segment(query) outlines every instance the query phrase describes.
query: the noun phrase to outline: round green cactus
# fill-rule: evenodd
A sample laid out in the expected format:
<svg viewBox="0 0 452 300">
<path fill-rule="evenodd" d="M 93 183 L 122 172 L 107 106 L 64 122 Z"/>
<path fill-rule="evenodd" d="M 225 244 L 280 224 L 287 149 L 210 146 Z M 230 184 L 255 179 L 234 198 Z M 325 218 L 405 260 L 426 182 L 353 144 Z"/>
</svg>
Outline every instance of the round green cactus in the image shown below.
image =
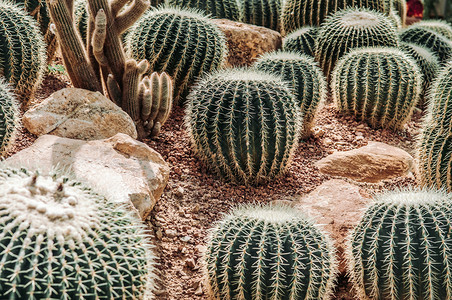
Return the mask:
<svg viewBox="0 0 452 300">
<path fill-rule="evenodd" d="M 143 227 L 139 219 L 123 205 L 112 202 L 57 171 L 43 174 L 22 169 L 7 168 L 3 166 L 0 171 L 0 245 L 0 293 L 3 299 L 85 299 L 89 297 L 96 299 L 148 299 L 152 293 L 154 276 L 153 271 L 154 258 Z"/>
<path fill-rule="evenodd" d="M 45 44 L 37 22 L 30 16 L 26 13 L 22 7 L 3 0 L 0 3 L 0 18 L 2 26 L 0 28 L 0 75 L 12 84 L 17 94 L 28 100 L 40 84 L 46 67 L 46 53 Z"/>
<path fill-rule="evenodd" d="M 360 222 L 351 233 L 347 250 L 347 260 L 350 277 L 358 295 L 358 299 L 434 299 L 441 300 L 452 299 L 452 265 L 450 261 L 452 254 L 452 241 L 449 236 L 452 231 L 452 195 L 443 191 L 411 188 L 384 193 L 376 196 L 373 204 L 368 208 Z"/>
<path fill-rule="evenodd" d="M 329 299 L 332 293 L 337 267 L 333 245 L 328 237 L 299 211 L 293 208 L 282 206 L 270 206 L 243 206 L 234 210 L 231 214 L 225 216 L 209 233 L 207 249 L 205 256 L 206 272 L 209 292 L 213 299 L 249 300 L 254 299 Z"/>
<path fill-rule="evenodd" d="M 447 22 L 443 20 L 424 20 L 417 23 L 416 22 L 416 26 L 417 26 L 429 29 L 437 33 L 442 35 L 447 38 L 447 39 L 452 40 L 452 26 Z"/>
<path fill-rule="evenodd" d="M 365 9 L 359 9 L 353 8 L 340 11 L 330 16 L 320 28 L 318 35 L 316 47 L 316 59 L 319 63 L 325 74 L 329 78 L 337 60 L 354 48 L 369 47 L 398 47 L 398 39 L 395 27 L 389 19 L 389 18 L 380 13 Z"/>
<path fill-rule="evenodd" d="M 401 21 L 401 25 L 402 27 L 405 26 L 406 22 L 407 12 L 407 5 L 406 0 L 390 0 L 391 2 L 391 11 L 396 11 Z"/>
<path fill-rule="evenodd" d="M 209 75 L 198 82 L 188 97 L 188 105 L 186 109 L 186 125 L 195 152 L 213 171 L 229 180 L 239 183 L 252 184 L 258 184 L 267 182 L 283 174 L 290 162 L 297 145 L 301 126 L 300 108 L 288 85 L 278 76 L 259 71 L 243 69 L 228 69 Z"/>
<path fill-rule="evenodd" d="M 401 32 L 399 36 L 401 41 L 405 42 L 412 43 L 422 46 L 428 49 L 433 53 L 437 55 L 439 59 L 442 64 L 446 63 L 448 60 L 452 58 L 452 42 L 442 35 L 438 34 L 432 30 L 425 27 L 416 25 L 412 25 L 406 29 Z"/>
<path fill-rule="evenodd" d="M 275 30 L 280 30 L 280 20 L 281 0 L 238 0 L 241 11 L 241 22 L 252 24 L 269 28 Z"/>
<path fill-rule="evenodd" d="M 282 79 L 289 83 L 294 92 L 295 97 L 301 109 L 301 114 L 303 121 L 301 137 L 306 138 L 312 135 L 312 129 L 317 111 L 322 103 L 326 100 L 327 92 L 327 87 L 326 80 L 321 70 L 313 58 L 306 55 L 290 52 L 274 52 L 263 56 L 253 65 L 256 69 L 267 72 L 274 73 L 282 77 Z"/>
<path fill-rule="evenodd" d="M 126 37 L 126 47 L 129 55 L 138 61 L 146 58 L 150 64 L 149 70 L 166 73 L 174 79 L 174 103 L 184 99 L 190 87 L 201 75 L 217 70 L 223 63 L 226 57 L 227 51 L 226 41 L 223 32 L 206 17 L 194 10 L 186 10 L 175 8 L 162 7 L 150 10 L 141 17 L 130 30 Z"/>
<path fill-rule="evenodd" d="M 10 89 L 7 83 L 0 79 L 0 155 L 6 152 L 14 142 L 17 132 L 17 131 L 20 126 L 20 121 L 19 104 L 15 97 L 13 93 Z"/>
<path fill-rule="evenodd" d="M 284 38 L 282 47 L 283 51 L 293 51 L 309 55 L 313 57 L 315 56 L 315 45 L 318 32 L 318 27 L 305 26 L 293 32 Z"/>
<path fill-rule="evenodd" d="M 410 118 L 413 110 L 419 100 L 422 88 L 422 72 L 412 57 L 395 48 L 364 48 L 352 51 L 341 59 L 334 70 L 332 76 L 332 86 L 333 99 L 339 111 L 344 113 L 353 115 L 359 120 L 365 121 L 374 128 L 401 129 Z"/>
<path fill-rule="evenodd" d="M 184 8 L 194 8 L 199 9 L 212 16 L 218 18 L 224 18 L 236 21 L 240 21 L 240 12 L 237 0 L 169 0 L 168 3 L 173 6 L 178 6 Z"/>
<path fill-rule="evenodd" d="M 452 113 L 452 60 L 440 73 L 435 81 L 432 83 L 429 95 L 429 108 L 423 126 L 418 145 L 419 177 L 421 184 L 446 189 L 452 193 L 452 134 L 452 121 L 451 117 Z"/>
</svg>

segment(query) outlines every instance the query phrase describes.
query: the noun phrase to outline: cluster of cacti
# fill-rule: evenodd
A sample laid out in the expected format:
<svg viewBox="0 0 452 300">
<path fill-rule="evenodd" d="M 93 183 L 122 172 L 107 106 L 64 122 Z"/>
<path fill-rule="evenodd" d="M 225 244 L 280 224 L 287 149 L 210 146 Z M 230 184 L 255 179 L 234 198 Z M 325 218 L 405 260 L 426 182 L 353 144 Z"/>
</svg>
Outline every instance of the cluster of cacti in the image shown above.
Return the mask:
<svg viewBox="0 0 452 300">
<path fill-rule="evenodd" d="M 224 33 L 206 17 L 195 11 L 164 7 L 148 11 L 131 29 L 126 38 L 128 54 L 135 59 L 147 59 L 150 63 L 150 70 L 168 73 L 174 80 L 174 99 L 176 103 L 185 98 L 189 88 L 200 75 L 214 71 L 220 67 L 225 60 L 227 49 Z"/>
<path fill-rule="evenodd" d="M 315 57 L 315 45 L 317 37 L 318 31 L 318 27 L 305 26 L 295 31 L 288 35 L 284 38 L 282 47 L 283 51 L 294 51 Z"/>
<path fill-rule="evenodd" d="M 303 122 L 301 137 L 306 138 L 312 135 L 312 128 L 314 123 L 314 119 L 321 104 L 326 100 L 327 90 L 326 80 L 321 70 L 312 57 L 294 52 L 274 52 L 262 56 L 254 65 L 255 68 L 262 71 L 276 74 L 282 77 L 284 81 L 288 82 L 293 90 L 296 99 L 301 109 L 301 114 Z"/>
<path fill-rule="evenodd" d="M 366 9 L 351 8 L 351 9 L 342 10 L 328 17 L 326 21 L 321 26 L 318 34 L 316 48 L 316 58 L 328 79 L 337 61 L 344 55 L 354 48 L 371 47 L 398 47 L 398 39 L 396 29 L 390 20 L 384 14 Z"/>
<path fill-rule="evenodd" d="M 427 115 L 424 121 L 422 132 L 420 136 L 418 149 L 419 167 L 419 177 L 422 184 L 424 185 L 447 189 L 448 191 L 452 191 L 452 130 L 452 121 L 451 117 L 452 113 L 452 62 L 449 62 L 447 66 L 441 71 L 436 80 L 432 83 L 429 95 L 429 106 Z"/>
<path fill-rule="evenodd" d="M 282 7 L 281 20 L 281 25 L 283 33 L 288 34 L 306 25 L 313 25 L 318 26 L 322 24 L 328 16 L 340 10 L 353 7 L 354 8 L 365 8 L 384 13 L 388 13 L 390 10 L 390 3 L 385 0 L 285 0 Z"/>
<path fill-rule="evenodd" d="M 288 299 L 329 299 L 332 293 L 337 269 L 333 245 L 328 237 L 299 211 L 294 208 L 276 205 L 274 206 L 243 206 L 236 209 L 222 220 L 210 231 L 205 259 L 207 280 L 209 292 L 213 299 L 273 299 L 277 300 Z"/>
<path fill-rule="evenodd" d="M 423 26 L 419 26 L 415 24 L 402 31 L 399 35 L 400 41 L 417 44 L 424 47 L 428 49 L 437 56 L 442 64 L 446 63 L 448 60 L 452 58 L 452 42 L 442 35 L 438 34 L 432 30 L 427 28 Z"/>
<path fill-rule="evenodd" d="M 240 21 L 240 12 L 238 2 L 239 0 L 184 0 L 169 0 L 168 3 L 173 6 L 178 6 L 182 8 L 194 8 L 199 9 L 212 16 L 218 18 L 224 18 L 236 21 Z"/>
<path fill-rule="evenodd" d="M 238 0 L 241 13 L 241 22 L 252 24 L 269 28 L 275 30 L 280 30 L 280 22 L 281 0 Z"/>
<path fill-rule="evenodd" d="M 450 260 L 452 256 L 452 242 L 450 235 L 452 228 L 452 195 L 448 194 L 443 191 L 411 188 L 381 194 L 375 197 L 374 203 L 368 208 L 360 222 L 350 235 L 348 248 L 347 259 L 351 281 L 355 287 L 358 294 L 358 299 L 452 299 L 452 265 Z"/>
<path fill-rule="evenodd" d="M 36 89 L 40 84 L 46 67 L 46 51 L 44 42 L 37 23 L 33 18 L 26 13 L 22 7 L 3 0 L 0 3 L 0 18 L 2 26 L 0 28 L 0 75 L 10 82 L 15 89 L 16 93 L 21 96 L 27 101 L 33 94 Z"/>
<path fill-rule="evenodd" d="M 402 27 L 405 26 L 406 22 L 407 12 L 407 5 L 406 0 L 390 0 L 391 2 L 391 12 L 395 12 L 396 11 L 401 21 L 401 25 Z"/>
<path fill-rule="evenodd" d="M 447 39 L 452 40 L 452 27 L 448 22 L 441 20 L 425 20 L 417 23 L 416 22 L 416 26 L 417 26 L 429 29 L 437 33 L 442 35 L 447 38 Z"/>
<path fill-rule="evenodd" d="M 188 105 L 186 109 L 186 125 L 195 152 L 213 171 L 222 176 L 237 183 L 256 184 L 267 182 L 284 173 L 290 162 L 298 143 L 299 134 L 301 130 L 300 108 L 289 86 L 278 76 L 259 71 L 243 69 L 230 69 L 220 71 L 205 77 L 199 81 L 188 96 Z"/>
<path fill-rule="evenodd" d="M 154 257 L 145 235 L 145 230 L 139 219 L 125 206 L 111 201 L 58 172 L 42 174 L 21 169 L 7 168 L 4 165 L 0 171 L 0 245 L 0 294 L 2 299 L 114 299 L 150 299 L 153 290 L 154 268 Z"/>
<path fill-rule="evenodd" d="M 15 139 L 17 131 L 20 126 L 19 104 L 15 97 L 13 93 L 10 89 L 7 83 L 0 79 L 0 155 L 4 154 L 13 143 Z"/>
<path fill-rule="evenodd" d="M 353 115 L 359 120 L 365 121 L 374 128 L 380 128 L 401 129 L 410 118 L 413 110 L 419 100 L 422 89 L 422 72 L 412 57 L 395 48 L 363 48 L 352 51 L 341 59 L 334 70 L 332 76 L 332 89 L 333 99 L 339 111 L 344 113 Z"/>
</svg>

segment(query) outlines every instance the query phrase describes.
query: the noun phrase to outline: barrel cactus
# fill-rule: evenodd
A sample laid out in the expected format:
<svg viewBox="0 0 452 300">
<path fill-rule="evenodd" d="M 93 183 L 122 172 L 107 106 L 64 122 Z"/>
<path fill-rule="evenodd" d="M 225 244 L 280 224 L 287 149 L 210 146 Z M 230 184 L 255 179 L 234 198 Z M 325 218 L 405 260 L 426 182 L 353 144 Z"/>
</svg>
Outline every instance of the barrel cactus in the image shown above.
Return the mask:
<svg viewBox="0 0 452 300">
<path fill-rule="evenodd" d="M 162 7 L 148 11 L 143 15 L 130 30 L 126 38 L 126 47 L 129 55 L 138 61 L 146 58 L 150 64 L 150 70 L 161 73 L 166 72 L 174 81 L 174 99 L 176 103 L 185 97 L 190 86 L 202 75 L 216 70 L 223 64 L 227 53 L 226 41 L 223 33 L 208 18 L 194 10 L 186 10 L 177 8 Z"/>
<path fill-rule="evenodd" d="M 419 139 L 418 151 L 419 171 L 419 177 L 421 184 L 446 189 L 452 193 L 452 163 L 451 159 L 452 155 L 452 121 L 451 117 L 452 111 L 452 60 L 440 73 L 435 81 L 432 83 L 429 96 L 429 106 L 427 115 L 424 121 L 422 132 Z"/>
<path fill-rule="evenodd" d="M 315 45 L 318 32 L 318 27 L 306 26 L 293 32 L 285 37 L 283 41 L 283 47 L 282 47 L 284 51 L 293 51 L 309 55 L 313 57 L 315 56 Z"/>
<path fill-rule="evenodd" d="M 359 9 L 353 8 L 351 9 L 342 10 L 327 18 L 325 22 L 320 28 L 318 35 L 316 47 L 316 59 L 320 64 L 325 74 L 329 78 L 337 60 L 354 48 L 369 47 L 398 47 L 398 39 L 395 26 L 391 22 L 388 17 L 380 13 L 365 9 Z"/>
<path fill-rule="evenodd" d="M 282 79 L 289 83 L 294 92 L 295 97 L 301 109 L 301 114 L 303 121 L 301 137 L 306 138 L 312 135 L 312 129 L 317 111 L 322 103 L 326 100 L 327 92 L 327 87 L 326 80 L 321 70 L 313 58 L 306 55 L 290 52 L 275 52 L 264 55 L 255 63 L 254 67 L 259 70 L 276 74 L 282 77 Z"/>
<path fill-rule="evenodd" d="M 452 25 L 451 25 L 447 22 L 443 20 L 424 20 L 417 23 L 416 22 L 416 26 L 417 26 L 429 29 L 437 33 L 442 35 L 447 38 L 447 39 L 452 40 Z"/>
<path fill-rule="evenodd" d="M 281 0 L 238 0 L 241 11 L 241 18 L 242 22 L 252 24 L 269 28 L 275 30 L 280 30 L 280 20 Z"/>
<path fill-rule="evenodd" d="M 0 170 L 0 245 L 0 293 L 3 299 L 83 299 L 87 297 L 95 299 L 149 299 L 152 293 L 153 281 L 154 257 L 139 219 L 123 205 L 111 202 L 74 180 L 57 171 L 46 173 L 32 172 L 22 168 L 7 168 L 3 165 Z"/>
<path fill-rule="evenodd" d="M 6 82 L 0 79 L 0 155 L 4 154 L 14 142 L 18 128 L 20 127 L 20 122 L 19 105 L 14 94 Z"/>
<path fill-rule="evenodd" d="M 24 11 L 22 7 L 3 0 L 0 3 L 0 18 L 2 25 L 0 29 L 0 75 L 10 82 L 15 89 L 16 93 L 28 100 L 40 84 L 46 67 L 46 52 L 45 45 L 42 34 L 40 33 L 39 26 L 35 20 Z"/>
<path fill-rule="evenodd" d="M 396 48 L 365 48 L 352 51 L 341 59 L 334 70 L 332 77 L 332 86 L 333 99 L 338 110 L 343 113 L 353 115 L 359 120 L 365 121 L 374 128 L 399 129 L 410 119 L 412 112 L 420 97 L 422 86 L 422 74 L 414 59 Z"/>
<path fill-rule="evenodd" d="M 240 12 L 237 0 L 169 0 L 168 3 L 173 6 L 177 6 L 185 8 L 194 8 L 199 9 L 212 16 L 218 18 L 223 18 L 238 21 L 240 20 Z"/>
<path fill-rule="evenodd" d="M 438 190 L 410 188 L 388 192 L 375 196 L 375 200 L 365 213 L 360 222 L 351 233 L 347 250 L 347 261 L 351 282 L 355 287 L 358 294 L 358 299 L 429 299 L 444 300 L 452 298 L 452 265 L 450 261 L 452 254 L 452 241 L 449 236 L 452 229 L 452 195 Z"/>
<path fill-rule="evenodd" d="M 211 74 L 200 80 L 190 93 L 186 110 L 186 125 L 195 153 L 206 163 L 208 167 L 221 176 L 236 183 L 253 184 L 265 183 L 283 174 L 290 162 L 297 145 L 301 127 L 300 108 L 288 85 L 278 76 L 259 71 L 244 69 L 228 69 Z"/>
<path fill-rule="evenodd" d="M 406 0 L 390 0 L 391 2 L 391 11 L 396 11 L 398 15 L 400 18 L 402 25 L 402 27 L 405 26 L 406 22 L 407 12 L 407 4 Z"/>
<path fill-rule="evenodd" d="M 331 296 L 337 268 L 333 245 L 328 237 L 299 211 L 293 208 L 282 206 L 252 206 L 248 205 L 237 208 L 230 214 L 226 216 L 209 232 L 207 250 L 205 256 L 206 274 L 209 292 L 213 299 L 229 299 L 233 300 L 244 299 L 273 299 L 277 300 L 290 299 L 327 299 Z"/>
<path fill-rule="evenodd" d="M 403 25 L 402 26 L 402 21 L 400 17 L 397 12 L 398 11 L 390 11 L 388 15 L 389 20 L 390 20 L 397 30 L 398 30 L 402 29 Z"/>
</svg>

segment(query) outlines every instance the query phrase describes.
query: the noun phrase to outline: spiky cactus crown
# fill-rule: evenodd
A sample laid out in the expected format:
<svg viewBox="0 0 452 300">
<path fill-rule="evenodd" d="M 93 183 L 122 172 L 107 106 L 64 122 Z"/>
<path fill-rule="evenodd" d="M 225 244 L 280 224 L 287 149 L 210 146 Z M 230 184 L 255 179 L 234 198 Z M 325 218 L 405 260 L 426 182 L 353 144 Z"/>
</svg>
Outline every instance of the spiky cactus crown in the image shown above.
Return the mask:
<svg viewBox="0 0 452 300">
<path fill-rule="evenodd" d="M 429 29 L 437 33 L 442 35 L 447 38 L 447 39 L 452 40 L 452 25 L 447 22 L 443 20 L 424 20 L 417 23 L 416 22 L 416 26 L 417 26 Z"/>
<path fill-rule="evenodd" d="M 318 31 L 319 27 L 305 26 L 293 32 L 285 37 L 283 41 L 283 47 L 282 47 L 284 51 L 294 51 L 309 55 L 315 57 L 315 44 L 317 36 Z"/>
<path fill-rule="evenodd" d="M 259 0 L 238 0 L 239 5 L 241 13 L 241 22 L 252 24 L 269 28 L 273 30 L 279 31 L 280 27 L 280 16 L 281 4 L 282 0 L 267 0 L 263 1 Z"/>
<path fill-rule="evenodd" d="M 238 0 L 220 0 L 222 1 L 214 0 L 169 0 L 168 4 L 172 6 L 177 6 L 185 8 L 192 8 L 199 9 L 212 16 L 218 18 L 224 18 L 236 21 L 240 21 L 240 12 L 238 2 Z"/>
<path fill-rule="evenodd" d="M 110 202 L 81 184 L 56 171 L 52 171 L 48 175 L 2 166 L 0 172 L 0 262 L 0 294 L 4 298 L 13 299 L 84 299 L 89 296 L 95 299 L 150 299 L 153 285 L 153 257 L 142 226 L 137 218 L 123 206 Z"/>
<path fill-rule="evenodd" d="M 369 47 L 398 47 L 398 39 L 395 27 L 389 19 L 381 13 L 365 9 L 352 8 L 339 11 L 333 15 L 329 16 L 320 28 L 318 35 L 316 47 L 316 60 L 320 62 L 321 67 L 328 78 L 338 60 L 344 55 L 354 48 Z"/>
<path fill-rule="evenodd" d="M 254 206 L 248 205 L 237 208 L 230 214 L 225 216 L 209 233 L 207 251 L 205 255 L 206 272 L 209 291 L 213 299 L 273 299 L 277 300 L 288 299 L 329 299 L 332 293 L 337 268 L 333 246 L 328 237 L 298 210 L 284 206 Z"/>
<path fill-rule="evenodd" d="M 0 81 L 0 155 L 2 155 L 9 150 L 14 143 L 17 133 L 21 126 L 20 119 L 19 104 L 12 90 L 6 82 L 2 78 Z"/>
<path fill-rule="evenodd" d="M 207 76 L 198 82 L 189 95 L 185 123 L 195 152 L 212 170 L 229 180 L 240 183 L 251 184 L 258 184 L 266 182 L 283 174 L 288 166 L 298 143 L 298 139 L 301 127 L 300 109 L 290 87 L 277 76 L 254 70 L 244 69 L 231 69 L 220 71 Z"/>
<path fill-rule="evenodd" d="M 450 259 L 452 255 L 452 242 L 449 236 L 452 229 L 452 196 L 442 191 L 410 188 L 388 192 L 375 196 L 375 201 L 366 211 L 361 221 L 350 234 L 347 249 L 347 257 L 348 269 L 352 283 L 357 291 L 359 299 L 452 299 L 452 265 Z"/>
</svg>

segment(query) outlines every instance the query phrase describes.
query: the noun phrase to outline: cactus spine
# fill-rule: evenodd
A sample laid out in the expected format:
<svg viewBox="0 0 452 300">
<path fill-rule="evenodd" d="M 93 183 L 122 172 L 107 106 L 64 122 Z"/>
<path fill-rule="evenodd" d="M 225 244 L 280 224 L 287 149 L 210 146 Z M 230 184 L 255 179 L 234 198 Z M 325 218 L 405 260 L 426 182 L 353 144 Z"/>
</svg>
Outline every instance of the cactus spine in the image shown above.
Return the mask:
<svg viewBox="0 0 452 300">
<path fill-rule="evenodd" d="M 240 21 L 240 12 L 237 0 L 169 0 L 168 3 L 173 6 L 178 6 L 182 8 L 194 8 L 199 9 L 212 16 L 218 18 L 224 18 L 236 21 Z"/>
<path fill-rule="evenodd" d="M 266 182 L 283 174 L 290 162 L 297 145 L 301 126 L 300 109 L 289 87 L 279 77 L 262 72 L 244 69 L 233 69 L 222 71 L 209 75 L 198 82 L 189 95 L 186 111 L 186 125 L 195 152 L 213 171 L 229 180 L 239 183 L 252 184 L 258 184 Z"/>
<path fill-rule="evenodd" d="M 220 67 L 225 60 L 227 49 L 224 34 L 208 18 L 193 10 L 184 10 L 177 8 L 168 8 L 165 7 L 148 11 L 132 28 L 126 38 L 126 42 L 129 56 L 139 59 L 147 59 L 150 63 L 150 70 L 168 73 L 174 80 L 174 99 L 176 103 L 185 98 L 189 88 L 200 75 L 214 71 Z"/>
<path fill-rule="evenodd" d="M 301 114 L 303 121 L 301 137 L 306 138 L 312 135 L 312 129 L 316 113 L 322 104 L 326 100 L 327 92 L 327 87 L 326 80 L 321 70 L 313 58 L 306 55 L 290 52 L 275 52 L 264 55 L 255 63 L 254 67 L 259 70 L 266 72 L 274 73 L 282 77 L 282 79 L 289 83 L 294 92 L 295 97 L 301 109 Z"/>
<path fill-rule="evenodd" d="M 320 28 L 318 35 L 316 47 L 316 58 L 328 79 L 337 61 L 344 55 L 354 48 L 371 47 L 398 47 L 398 39 L 395 27 L 389 19 L 389 18 L 380 13 L 364 9 L 359 9 L 353 8 L 340 11 L 330 16 Z"/>
<path fill-rule="evenodd" d="M 452 27 L 448 22 L 441 20 L 425 20 L 420 22 L 416 23 L 416 26 L 426 28 L 444 36 L 445 37 L 450 40 L 452 40 Z"/>
<path fill-rule="evenodd" d="M 328 237 L 310 221 L 295 209 L 283 206 L 244 206 L 236 209 L 222 220 L 210 231 L 207 249 L 205 256 L 209 292 L 214 299 L 229 299 L 233 300 L 244 299 L 273 299 L 277 300 L 288 299 L 327 299 L 331 296 L 337 268 L 333 246 Z"/>
<path fill-rule="evenodd" d="M 359 120 L 365 121 L 371 126 L 375 128 L 401 129 L 410 118 L 413 110 L 419 100 L 422 87 L 422 74 L 414 59 L 396 48 L 364 48 L 352 51 L 341 59 L 334 70 L 332 77 L 332 84 L 333 98 L 338 110 L 344 113 L 353 115 Z"/>
<path fill-rule="evenodd" d="M 315 56 L 315 45 L 317 37 L 318 31 L 318 27 L 305 26 L 293 32 L 284 38 L 283 43 L 283 51 L 287 51 L 291 52 L 292 51 L 301 53 L 309 55 L 313 57 Z"/>
<path fill-rule="evenodd" d="M 350 278 L 358 293 L 358 299 L 431 299 L 444 300 L 452 298 L 452 265 L 450 260 L 452 256 L 452 242 L 450 238 L 452 213 L 452 196 L 442 191 L 434 190 L 405 189 L 377 195 L 373 204 L 368 208 L 359 224 L 351 233 L 347 250 L 347 259 Z"/>
<path fill-rule="evenodd" d="M 57 172 L 53 172 L 47 175 L 20 169 L 2 167 L 0 171 L 0 245 L 0 293 L 3 299 L 84 299 L 88 297 L 100 299 L 148 299 L 152 296 L 153 282 L 154 258 L 143 227 L 138 219 L 123 205 L 111 202 L 75 181 Z"/>
<path fill-rule="evenodd" d="M 241 8 L 241 22 L 247 23 L 265 27 L 278 31 L 280 30 L 280 20 L 281 0 L 238 0 Z"/>
<path fill-rule="evenodd" d="M 0 155 L 4 154 L 9 148 L 13 143 L 15 139 L 17 131 L 20 127 L 20 123 L 19 104 L 15 97 L 13 93 L 10 89 L 7 83 L 0 79 Z"/>
</svg>

